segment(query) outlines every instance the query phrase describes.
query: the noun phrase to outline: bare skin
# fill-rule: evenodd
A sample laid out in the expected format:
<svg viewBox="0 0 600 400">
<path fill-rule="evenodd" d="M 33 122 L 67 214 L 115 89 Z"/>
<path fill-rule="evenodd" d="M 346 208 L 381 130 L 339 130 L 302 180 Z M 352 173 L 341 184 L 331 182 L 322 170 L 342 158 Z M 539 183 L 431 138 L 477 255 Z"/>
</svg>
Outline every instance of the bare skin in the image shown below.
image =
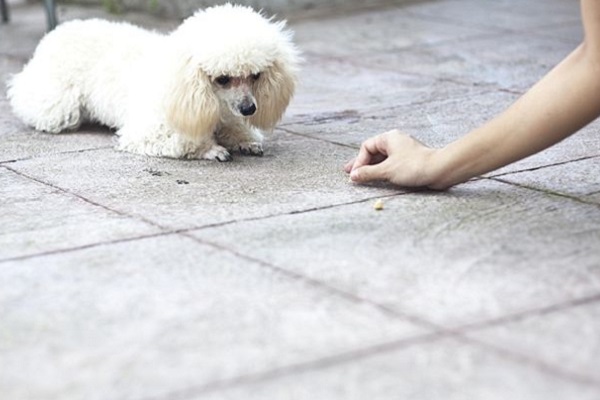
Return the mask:
<svg viewBox="0 0 600 400">
<path fill-rule="evenodd" d="M 443 190 L 541 151 L 557 143 L 581 129 L 600 115 L 600 2 L 593 0 L 581 0 L 581 9 L 585 36 L 583 42 L 569 55 L 503 113 L 457 140 L 440 149 L 430 148 L 412 137 L 397 130 L 393 130 L 368 139 L 362 145 L 356 158 L 348 162 L 344 168 L 353 182 L 387 181 L 396 185 L 406 187 L 426 187 L 438 190 Z"/>
</svg>

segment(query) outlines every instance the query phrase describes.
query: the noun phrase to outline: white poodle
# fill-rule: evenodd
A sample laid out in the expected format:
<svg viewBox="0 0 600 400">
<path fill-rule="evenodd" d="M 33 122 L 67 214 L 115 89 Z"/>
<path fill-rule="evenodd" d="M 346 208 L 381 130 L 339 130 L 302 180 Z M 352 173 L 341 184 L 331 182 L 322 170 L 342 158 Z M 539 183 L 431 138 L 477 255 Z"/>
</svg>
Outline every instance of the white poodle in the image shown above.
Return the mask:
<svg viewBox="0 0 600 400">
<path fill-rule="evenodd" d="M 167 36 L 128 24 L 98 20 L 74 21 L 63 24 L 43 38 L 29 63 L 8 82 L 8 97 L 15 114 L 37 130 L 55 133 L 77 129 L 84 121 L 97 122 L 116 129 L 119 136 L 118 149 L 141 154 L 178 158 L 199 158 L 223 161 L 231 160 L 230 151 L 239 151 L 244 154 L 263 155 L 261 129 L 270 131 L 281 118 L 294 92 L 299 53 L 291 41 L 291 32 L 285 29 L 285 22 L 275 22 L 246 7 L 226 4 L 197 12 Z"/>
</svg>

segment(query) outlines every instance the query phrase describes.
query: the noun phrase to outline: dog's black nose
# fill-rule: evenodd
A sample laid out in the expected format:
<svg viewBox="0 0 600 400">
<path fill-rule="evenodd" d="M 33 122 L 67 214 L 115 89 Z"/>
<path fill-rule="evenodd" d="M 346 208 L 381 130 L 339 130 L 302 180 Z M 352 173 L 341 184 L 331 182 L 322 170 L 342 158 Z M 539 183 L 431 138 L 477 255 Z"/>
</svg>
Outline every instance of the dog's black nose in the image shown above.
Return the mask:
<svg viewBox="0 0 600 400">
<path fill-rule="evenodd" d="M 240 111 L 243 116 L 249 116 L 254 114 L 256 110 L 256 108 L 255 104 L 251 103 L 248 105 L 243 105 L 240 107 Z"/>
</svg>

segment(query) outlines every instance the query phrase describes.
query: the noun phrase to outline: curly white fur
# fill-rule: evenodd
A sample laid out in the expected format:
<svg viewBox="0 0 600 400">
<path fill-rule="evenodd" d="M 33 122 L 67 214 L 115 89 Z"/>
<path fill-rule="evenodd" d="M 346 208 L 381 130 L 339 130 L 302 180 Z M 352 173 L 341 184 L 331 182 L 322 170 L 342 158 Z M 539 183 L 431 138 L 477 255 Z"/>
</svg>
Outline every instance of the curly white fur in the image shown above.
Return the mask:
<svg viewBox="0 0 600 400">
<path fill-rule="evenodd" d="M 116 129 L 119 136 L 119 149 L 141 154 L 178 158 L 231 159 L 229 152 L 237 150 L 247 154 L 262 155 L 262 135 L 260 131 L 272 129 L 282 116 L 294 92 L 299 55 L 291 40 L 291 32 L 285 29 L 285 22 L 274 22 L 249 8 L 228 4 L 196 12 L 169 35 L 153 32 L 125 23 L 117 23 L 100 20 L 73 21 L 65 23 L 43 38 L 29 63 L 8 82 L 8 97 L 14 113 L 37 130 L 55 133 L 77 129 L 84 121 L 97 122 Z M 256 109 L 243 115 L 234 106 L 242 101 L 254 103 Z M 215 81 L 224 76 L 241 83 L 233 91 Z M 244 96 L 236 103 L 231 97 Z"/>
</svg>

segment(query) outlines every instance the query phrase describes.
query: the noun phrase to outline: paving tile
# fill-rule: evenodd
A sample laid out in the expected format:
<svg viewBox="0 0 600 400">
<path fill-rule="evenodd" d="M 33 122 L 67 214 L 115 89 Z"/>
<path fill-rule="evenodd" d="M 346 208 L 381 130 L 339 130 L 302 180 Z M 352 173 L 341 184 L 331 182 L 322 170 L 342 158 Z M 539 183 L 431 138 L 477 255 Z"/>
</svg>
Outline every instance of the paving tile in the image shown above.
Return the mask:
<svg viewBox="0 0 600 400">
<path fill-rule="evenodd" d="M 564 22 L 560 24 L 562 25 L 552 27 L 547 29 L 539 30 L 536 32 L 538 35 L 542 35 L 556 38 L 560 39 L 564 41 L 567 40 L 575 46 L 582 42 L 584 34 L 583 31 L 583 27 L 580 21 L 576 21 L 572 22 Z"/>
<path fill-rule="evenodd" d="M 501 348 L 507 349 L 530 358 L 541 360 L 547 364 L 558 366 L 562 369 L 587 378 L 591 381 L 596 381 L 600 387 L 600 371 L 597 367 L 600 354 L 600 328 L 597 323 L 600 319 L 600 291 L 597 300 L 588 304 L 583 304 L 547 313 L 543 313 L 490 328 L 468 333 L 469 336 Z M 589 275 L 589 280 L 600 281 L 600 273 Z"/>
<path fill-rule="evenodd" d="M 335 15 L 292 20 L 298 44 L 307 53 L 298 91 L 280 130 L 268 138 L 265 158 L 238 157 L 230 164 L 150 158 L 113 151 L 114 138 L 106 129 L 86 128 L 73 135 L 50 136 L 33 133 L 11 115 L 0 83 L 0 239 L 0 396 L 12 399 L 162 399 L 440 399 L 583 400 L 600 398 L 594 362 L 598 357 L 598 305 L 577 303 L 600 294 L 600 214 L 596 159 L 571 161 L 599 155 L 599 122 L 545 152 L 498 171 L 505 182 L 485 179 L 461 185 L 445 193 L 409 193 L 384 185 L 360 186 L 350 185 L 340 167 L 363 139 L 392 128 L 400 128 L 435 146 L 452 141 L 502 110 L 578 44 L 582 36 L 576 2 L 560 0 L 456 0 L 414 1 L 345 13 L 341 1 Z M 13 23 L 0 26 L 0 81 L 19 70 L 46 29 L 42 5 L 12 1 Z M 96 16 L 127 20 L 166 32 L 178 22 L 131 14 L 109 16 L 98 7 L 60 6 L 60 20 Z M 458 341 L 405 322 L 408 316 L 446 328 L 458 328 L 462 336 Z M 373 210 L 373 197 L 385 196 L 383 211 Z M 168 234 L 176 229 L 196 229 L 191 233 Z"/>
<path fill-rule="evenodd" d="M 500 35 L 493 34 L 452 43 L 418 47 L 385 54 L 375 54 L 362 56 L 356 61 L 375 69 L 390 69 L 394 71 L 419 74 L 440 79 L 450 79 L 480 85 L 492 85 L 502 88 L 521 92 L 529 88 L 575 48 L 577 44 L 542 35 L 526 35 L 515 33 L 507 33 Z"/>
<path fill-rule="evenodd" d="M 292 118 L 284 125 L 284 129 L 298 133 L 359 148 L 361 143 L 374 135 L 394 129 L 398 129 L 414 136 L 423 142 L 434 147 L 440 147 L 455 140 L 500 113 L 517 98 L 517 94 L 481 89 L 470 89 L 464 86 L 441 83 L 433 83 L 424 90 L 432 95 L 429 99 L 418 100 L 418 95 L 412 97 L 418 105 L 410 103 L 409 96 L 404 102 L 400 97 L 398 102 L 387 101 L 386 105 L 390 108 L 367 110 L 361 109 L 361 113 L 316 113 L 295 120 Z M 399 95 L 408 95 L 399 88 Z"/>
<path fill-rule="evenodd" d="M 600 147 L 596 147 L 596 157 L 566 163 L 545 168 L 538 169 L 531 171 L 518 172 L 500 176 L 499 178 L 505 181 L 511 182 L 545 191 L 576 197 L 582 200 L 600 204 L 600 181 L 597 179 L 600 174 Z"/>
<path fill-rule="evenodd" d="M 396 191 L 392 188 L 359 187 L 349 184 L 347 176 L 342 170 L 343 163 L 353 154 L 353 150 L 319 141 L 276 132 L 266 145 L 265 156 L 261 158 L 237 156 L 233 162 L 192 161 L 145 157 L 108 149 L 86 152 L 60 154 L 13 163 L 11 167 L 28 175 L 68 190 L 95 202 L 127 214 L 145 218 L 167 228 L 180 229 L 230 221 L 298 211 L 354 201 Z"/>
<path fill-rule="evenodd" d="M 15 121 L 14 120 L 4 124 L 0 116 L 0 129 L 4 129 L 0 144 L 2 147 L 0 151 L 0 163 L 39 157 L 47 155 L 65 154 L 89 150 L 100 149 L 112 149 L 115 145 L 114 137 L 105 129 L 94 127 L 87 128 L 83 131 L 76 134 L 69 133 L 56 135 L 43 133 L 34 131 Z"/>
<path fill-rule="evenodd" d="M 0 97 L 0 129 L 3 133 L 0 137 L 0 163 L 59 153 L 67 153 L 85 150 L 114 147 L 115 143 L 113 135 L 106 129 L 99 127 L 88 127 L 77 133 L 51 134 L 35 131 L 21 122 L 14 116 L 6 99 Z"/>
<path fill-rule="evenodd" d="M 424 101 L 417 106 L 413 104 L 400 104 L 394 108 L 389 101 L 390 108 L 367 110 L 363 108 L 355 112 L 340 112 L 318 113 L 290 118 L 284 125 L 284 129 L 301 134 L 358 148 L 363 141 L 373 136 L 396 128 L 410 134 L 431 147 L 441 147 L 459 138 L 498 115 L 512 104 L 520 95 L 487 89 L 481 92 L 474 89 L 469 91 L 459 87 L 442 89 L 436 98 Z M 600 155 L 600 120 L 589 125 L 576 134 L 560 143 L 542 152 L 502 168 L 489 175 L 502 174 L 545 166 L 593 156 Z"/>
<path fill-rule="evenodd" d="M 595 399 L 600 395 L 600 388 L 576 383 L 564 378 L 554 376 L 517 361 L 502 358 L 467 344 L 448 339 L 442 341 L 420 344 L 371 356 L 356 362 L 339 365 L 325 366 L 318 370 L 311 370 L 274 379 L 250 382 L 210 393 L 201 393 L 186 398 L 193 400 L 215 400 L 302 399 L 355 400 L 369 399 L 376 400 L 403 399 L 459 400 L 470 399 L 493 400 L 540 400 Z"/>
<path fill-rule="evenodd" d="M 0 263 L 0 316 L 0 356 L 1 360 L 0 389 L 6 399 L 138 399 L 159 396 L 180 389 L 313 360 L 391 341 L 420 335 L 423 330 L 397 318 L 392 318 L 365 303 L 347 301 L 317 287 L 291 279 L 282 274 L 181 236 L 168 236 L 101 246 L 17 262 Z"/>
<path fill-rule="evenodd" d="M 140 235 L 156 233 L 161 231 L 152 225 L 133 219 L 85 202 L 73 196 L 61 192 L 56 189 L 28 179 L 0 166 L 0 227 L 0 260 L 87 245 L 105 241 L 136 237 Z"/>
<path fill-rule="evenodd" d="M 24 12 L 25 10 L 19 6 L 10 5 L 10 14 L 11 20 L 9 24 L 0 23 L 0 30 L 0 57 L 12 59 L 21 63 L 25 63 L 30 57 L 36 45 L 43 36 L 45 31 L 46 25 L 45 17 L 43 13 L 43 7 L 39 7 L 39 13 Z M 5 86 L 3 81 L 0 86 Z"/>
<path fill-rule="evenodd" d="M 505 173 L 516 172 L 523 170 L 536 169 L 545 166 L 562 163 L 575 162 L 573 166 L 573 170 L 578 168 L 579 159 L 600 156 L 600 121 L 596 121 L 565 140 L 541 152 L 513 164 L 504 167 L 487 175 L 507 174 Z M 593 181 L 594 177 L 589 174 L 586 178 L 580 174 L 579 179 L 583 185 L 585 180 Z M 507 179 L 513 175 L 507 175 L 502 177 Z M 570 185 L 566 185 L 560 190 L 564 190 Z M 590 198 L 594 197 L 589 192 Z M 516 175 L 517 179 L 521 175 Z M 586 162 L 583 168 L 586 168 Z"/>
<path fill-rule="evenodd" d="M 384 211 L 374 211 L 372 201 L 297 215 L 290 215 L 250 222 L 194 231 L 194 236 L 212 241 L 363 297 L 445 326 L 453 326 L 485 320 L 565 301 L 600 291 L 600 282 L 588 278 L 599 273 L 600 208 L 537 192 L 483 180 L 459 186 L 447 193 L 415 193 L 397 196 L 384 200 Z"/>
<path fill-rule="evenodd" d="M 377 53 L 387 53 L 410 47 L 433 44 L 442 42 L 446 43 L 472 37 L 476 37 L 492 30 L 488 27 L 484 28 L 460 23 L 450 23 L 436 19 L 422 17 L 406 12 L 416 6 L 403 4 L 397 6 L 384 8 L 345 15 L 341 13 L 333 17 L 327 18 L 322 18 L 291 25 L 295 32 L 295 38 L 301 49 L 309 53 L 331 56 L 347 56 L 351 58 L 357 57 L 362 54 Z"/>
<path fill-rule="evenodd" d="M 435 79 L 411 74 L 400 73 L 392 70 L 380 70 L 365 66 L 360 66 L 352 60 L 331 58 L 318 56 L 307 56 L 307 62 L 300 76 L 300 83 L 295 97 L 286 114 L 283 123 L 285 125 L 295 122 L 325 121 L 338 118 L 348 117 L 354 119 L 360 115 L 403 105 L 417 105 L 441 99 L 466 96 L 468 94 L 478 93 L 485 89 Z"/>
<path fill-rule="evenodd" d="M 554 29 L 563 25 L 570 20 L 580 24 L 579 2 L 573 2 L 558 0 L 541 1 L 537 0 L 521 1 L 506 0 L 494 1 L 464 0 L 437 2 L 423 1 L 408 5 L 406 9 L 413 14 L 438 20 L 451 21 L 462 25 L 487 29 L 494 28 L 515 31 L 537 32 L 541 29 L 550 27 Z"/>
</svg>

